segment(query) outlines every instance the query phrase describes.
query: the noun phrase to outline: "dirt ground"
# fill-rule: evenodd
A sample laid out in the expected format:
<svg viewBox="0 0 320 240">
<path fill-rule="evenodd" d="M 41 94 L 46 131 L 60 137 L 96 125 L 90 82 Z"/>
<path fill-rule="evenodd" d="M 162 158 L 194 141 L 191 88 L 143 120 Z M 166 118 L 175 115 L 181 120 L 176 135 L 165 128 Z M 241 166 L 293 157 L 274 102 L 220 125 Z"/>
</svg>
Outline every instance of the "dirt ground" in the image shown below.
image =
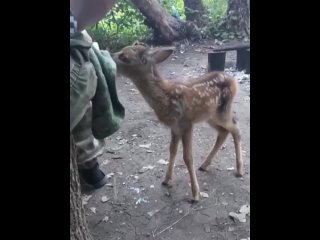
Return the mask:
<svg viewBox="0 0 320 240">
<path fill-rule="evenodd" d="M 132 83 L 127 78 L 119 77 L 117 83 L 119 97 L 126 110 L 126 118 L 120 130 L 106 140 L 105 154 L 99 159 L 102 167 L 109 175 L 109 183 L 101 189 L 84 194 L 84 200 L 88 223 L 93 235 L 96 240 L 113 240 L 118 239 L 133 240 L 153 239 L 188 240 L 201 240 L 210 239 L 223 240 L 250 239 L 250 212 L 245 217 L 246 222 L 241 222 L 234 218 L 228 216 L 230 212 L 239 213 L 239 209 L 244 205 L 250 205 L 250 78 L 240 80 L 240 91 L 235 100 L 235 110 L 238 116 L 242 133 L 242 147 L 245 166 L 245 176 L 239 179 L 235 177 L 235 157 L 233 141 L 230 135 L 207 172 L 196 171 L 201 191 L 209 197 L 202 197 L 200 202 L 196 204 L 190 204 L 191 192 L 189 176 L 182 158 L 182 148 L 181 143 L 177 157 L 173 182 L 173 187 L 169 189 L 160 185 L 165 175 L 169 153 L 170 131 L 160 124 L 152 110 L 145 102 Z M 192 76 L 198 76 L 206 71 L 208 44 L 202 44 L 187 46 L 185 51 L 178 51 L 170 58 L 159 66 L 160 70 L 166 78 L 172 79 L 179 77 L 184 80 Z M 212 147 L 216 138 L 216 132 L 204 123 L 195 126 L 193 142 L 193 152 L 195 167 L 199 167 Z M 230 51 L 227 55 L 226 68 L 235 66 L 235 53 Z"/>
</svg>

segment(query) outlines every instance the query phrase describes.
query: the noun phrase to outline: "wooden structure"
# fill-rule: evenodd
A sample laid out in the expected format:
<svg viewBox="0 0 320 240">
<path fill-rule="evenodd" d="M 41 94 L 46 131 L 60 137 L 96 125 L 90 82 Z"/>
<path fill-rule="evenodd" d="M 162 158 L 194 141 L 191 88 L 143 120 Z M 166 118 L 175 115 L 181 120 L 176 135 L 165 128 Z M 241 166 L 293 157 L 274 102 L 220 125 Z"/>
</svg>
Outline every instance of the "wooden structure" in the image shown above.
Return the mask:
<svg viewBox="0 0 320 240">
<path fill-rule="evenodd" d="M 237 50 L 236 69 L 240 71 L 245 70 L 246 74 L 250 74 L 250 43 L 231 43 L 233 44 L 228 44 L 213 48 L 213 52 L 209 53 L 208 54 L 208 71 L 224 71 L 225 69 L 225 62 L 226 52 L 228 51 L 232 51 Z"/>
</svg>

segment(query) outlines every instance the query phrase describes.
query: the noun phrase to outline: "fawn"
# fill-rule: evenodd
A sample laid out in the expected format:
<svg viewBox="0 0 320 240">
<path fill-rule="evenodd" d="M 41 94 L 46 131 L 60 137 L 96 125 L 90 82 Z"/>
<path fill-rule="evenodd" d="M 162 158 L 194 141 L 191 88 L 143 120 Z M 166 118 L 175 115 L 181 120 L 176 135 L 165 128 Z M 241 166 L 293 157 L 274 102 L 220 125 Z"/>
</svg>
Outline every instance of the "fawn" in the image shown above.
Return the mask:
<svg viewBox="0 0 320 240">
<path fill-rule="evenodd" d="M 229 132 L 233 136 L 236 155 L 237 176 L 243 176 L 243 164 L 240 137 L 241 139 L 236 117 L 232 110 L 232 106 L 233 100 L 237 92 L 238 85 L 236 80 L 222 72 L 210 72 L 198 78 L 192 79 L 185 83 L 182 83 L 163 79 L 157 69 L 156 64 L 163 62 L 173 53 L 174 49 L 169 47 L 150 48 L 142 44 L 137 43 L 133 45 L 125 47 L 119 52 L 111 54 L 117 66 L 118 73 L 123 75 L 132 80 L 148 104 L 155 112 L 160 122 L 171 128 L 171 138 L 169 163 L 165 178 L 162 184 L 167 186 L 171 186 L 175 159 L 180 139 L 182 140 L 183 148 L 183 159 L 187 167 L 190 176 L 192 193 L 194 203 L 200 200 L 200 192 L 195 170 L 193 165 L 192 146 L 192 135 L 193 125 L 198 122 L 206 121 L 210 126 L 218 131 L 218 136 L 215 144 L 205 160 L 202 164 L 199 170 L 206 171 L 212 160 L 225 141 Z"/>
</svg>

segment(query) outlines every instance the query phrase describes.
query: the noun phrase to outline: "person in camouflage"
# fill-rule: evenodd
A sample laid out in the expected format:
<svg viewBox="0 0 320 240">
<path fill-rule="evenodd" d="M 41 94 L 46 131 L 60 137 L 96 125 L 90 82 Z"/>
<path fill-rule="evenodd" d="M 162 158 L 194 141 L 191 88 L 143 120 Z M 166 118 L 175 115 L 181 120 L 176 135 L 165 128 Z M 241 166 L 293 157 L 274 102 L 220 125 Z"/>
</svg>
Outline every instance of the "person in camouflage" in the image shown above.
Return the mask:
<svg viewBox="0 0 320 240">
<path fill-rule="evenodd" d="M 84 29 L 89 25 L 93 24 L 102 18 L 106 13 L 115 4 L 116 0 L 70 0 L 70 105 L 70 134 L 72 134 L 77 148 L 77 157 L 79 173 L 81 180 L 87 185 L 95 189 L 104 186 L 107 182 L 105 174 L 100 168 L 97 159 L 103 153 L 104 139 L 118 130 L 125 114 L 124 109 L 118 99 L 115 86 L 116 66 L 109 53 L 92 46 L 92 39 Z"/>
</svg>

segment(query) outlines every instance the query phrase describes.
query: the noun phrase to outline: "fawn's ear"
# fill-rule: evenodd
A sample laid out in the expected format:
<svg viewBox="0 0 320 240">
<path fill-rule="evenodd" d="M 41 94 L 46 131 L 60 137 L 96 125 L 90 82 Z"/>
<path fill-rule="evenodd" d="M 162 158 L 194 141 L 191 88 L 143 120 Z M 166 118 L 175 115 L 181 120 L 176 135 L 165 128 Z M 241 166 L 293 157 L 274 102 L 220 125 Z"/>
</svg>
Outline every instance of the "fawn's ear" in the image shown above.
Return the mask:
<svg viewBox="0 0 320 240">
<path fill-rule="evenodd" d="M 149 57 L 151 58 L 153 62 L 157 63 L 157 64 L 162 62 L 164 61 L 173 53 L 174 49 L 175 48 L 169 47 L 164 47 L 160 48 L 150 49 L 148 52 Z"/>
</svg>

